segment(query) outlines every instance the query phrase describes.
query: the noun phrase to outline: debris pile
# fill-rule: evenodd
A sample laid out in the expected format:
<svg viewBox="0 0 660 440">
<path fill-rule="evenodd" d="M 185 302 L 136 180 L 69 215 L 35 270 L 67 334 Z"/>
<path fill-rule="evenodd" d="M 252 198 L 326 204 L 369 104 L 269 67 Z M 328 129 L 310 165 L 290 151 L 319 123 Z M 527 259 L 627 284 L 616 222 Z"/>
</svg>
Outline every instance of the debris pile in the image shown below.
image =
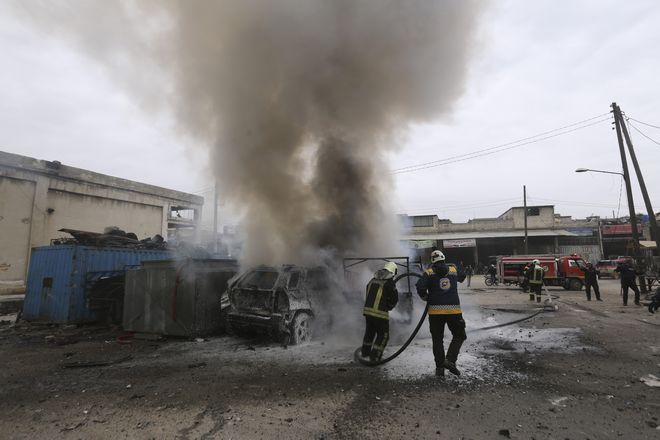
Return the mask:
<svg viewBox="0 0 660 440">
<path fill-rule="evenodd" d="M 126 232 L 116 227 L 106 227 L 103 233 L 99 233 L 72 229 L 64 228 L 58 230 L 69 234 L 74 238 L 60 238 L 52 241 L 53 245 L 75 244 L 91 246 L 106 247 L 122 247 L 167 250 L 167 243 L 162 236 L 158 234 L 141 240 L 138 239 L 136 234 L 132 232 Z"/>
</svg>

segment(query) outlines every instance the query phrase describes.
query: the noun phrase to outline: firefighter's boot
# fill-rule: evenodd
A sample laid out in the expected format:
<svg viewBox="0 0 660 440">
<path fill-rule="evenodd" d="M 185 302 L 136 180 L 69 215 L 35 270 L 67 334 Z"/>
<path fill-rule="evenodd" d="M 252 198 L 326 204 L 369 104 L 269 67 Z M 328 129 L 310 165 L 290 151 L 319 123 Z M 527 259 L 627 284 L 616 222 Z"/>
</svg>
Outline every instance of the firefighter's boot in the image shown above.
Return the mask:
<svg viewBox="0 0 660 440">
<path fill-rule="evenodd" d="M 443 367 L 450 371 L 453 374 L 457 376 L 460 376 L 461 373 L 460 372 L 456 366 L 457 365 L 453 362 L 452 362 L 445 360 L 444 364 L 443 362 Z"/>
<path fill-rule="evenodd" d="M 536 295 L 536 301 L 537 303 L 541 303 L 541 299 L 542 300 L 540 295 Z"/>
<path fill-rule="evenodd" d="M 529 294 L 529 299 L 530 301 L 534 301 L 535 297 L 536 296 L 532 293 Z"/>
</svg>

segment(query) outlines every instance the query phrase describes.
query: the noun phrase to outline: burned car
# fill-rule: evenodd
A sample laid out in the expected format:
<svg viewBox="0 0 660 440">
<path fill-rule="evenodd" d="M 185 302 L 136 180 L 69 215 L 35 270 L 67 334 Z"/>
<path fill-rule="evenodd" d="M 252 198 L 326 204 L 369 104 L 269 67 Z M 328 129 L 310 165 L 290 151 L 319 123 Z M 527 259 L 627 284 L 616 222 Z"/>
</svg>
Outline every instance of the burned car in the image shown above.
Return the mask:
<svg viewBox="0 0 660 440">
<path fill-rule="evenodd" d="M 261 265 L 247 270 L 237 275 L 228 282 L 227 292 L 222 297 L 221 305 L 223 318 L 227 332 L 241 335 L 254 334 L 266 334 L 277 340 L 294 345 L 310 341 L 315 330 L 317 334 L 332 334 L 345 333 L 352 325 L 361 330 L 363 324 L 362 313 L 364 298 L 364 280 L 345 271 L 343 282 L 335 282 L 341 277 L 335 272 L 333 276 L 326 267 L 304 267 L 295 265 L 269 266 Z M 390 315 L 393 322 L 403 325 L 404 333 L 411 322 L 413 308 L 410 279 L 406 279 L 399 286 L 399 302 Z M 348 331 L 355 332 L 356 328 Z"/>
<path fill-rule="evenodd" d="M 263 265 L 247 270 L 230 280 L 225 301 L 228 305 L 223 312 L 225 316 L 227 332 L 232 333 L 250 333 L 257 332 L 266 333 L 286 343 L 297 344 L 309 341 L 312 336 L 312 323 L 315 317 L 314 310 L 319 308 L 328 296 L 329 286 L 327 272 L 322 268 L 308 268 L 292 265 L 285 265 L 277 267 Z"/>
</svg>

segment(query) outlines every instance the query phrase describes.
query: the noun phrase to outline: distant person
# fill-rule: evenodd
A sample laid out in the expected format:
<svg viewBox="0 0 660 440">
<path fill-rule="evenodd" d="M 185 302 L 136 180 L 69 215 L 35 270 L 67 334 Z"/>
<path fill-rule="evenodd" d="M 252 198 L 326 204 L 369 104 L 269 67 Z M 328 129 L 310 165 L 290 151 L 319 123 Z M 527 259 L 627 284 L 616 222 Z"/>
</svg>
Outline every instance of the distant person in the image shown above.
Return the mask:
<svg viewBox="0 0 660 440">
<path fill-rule="evenodd" d="M 523 279 L 521 283 L 521 287 L 524 293 L 528 292 L 530 287 L 529 282 L 530 268 L 530 264 L 526 264 L 523 269 L 522 271 L 522 275 Z"/>
<path fill-rule="evenodd" d="M 464 271 L 466 276 L 467 282 L 467 287 L 470 287 L 471 283 L 471 279 L 473 274 L 474 274 L 474 270 L 471 265 L 467 265 Z"/>
<path fill-rule="evenodd" d="M 433 343 L 433 351 L 437 376 L 444 376 L 446 368 L 454 375 L 461 376 L 456 364 L 461 346 L 466 339 L 466 325 L 463 317 L 458 293 L 457 284 L 465 279 L 465 273 L 454 265 L 445 263 L 445 256 L 440 250 L 432 251 L 431 258 L 432 264 L 418 281 L 416 285 L 417 292 L 420 297 L 428 302 L 428 320 Z M 444 348 L 444 333 L 445 323 L 452 334 L 452 339 L 446 354 Z"/>
<path fill-rule="evenodd" d="M 397 270 L 396 264 L 392 262 L 387 262 L 383 267 L 377 271 L 366 287 L 366 296 L 363 311 L 365 317 L 366 325 L 361 352 L 362 357 L 367 358 L 372 362 L 380 361 L 389 338 L 389 312 L 395 307 L 398 302 L 398 294 L 394 280 Z"/>
<path fill-rule="evenodd" d="M 495 265 L 492 264 L 488 267 L 487 272 L 493 282 L 494 285 L 496 281 L 497 270 L 495 266 Z"/>
<path fill-rule="evenodd" d="M 637 286 L 635 281 L 636 273 L 633 266 L 626 262 L 622 262 L 615 270 L 615 272 L 619 272 L 620 276 L 621 287 L 623 292 L 623 305 L 627 307 L 628 297 L 628 290 L 629 288 L 633 290 L 635 294 L 635 299 L 634 301 L 635 305 L 640 305 L 640 292 Z"/>
<path fill-rule="evenodd" d="M 595 295 L 597 301 L 602 301 L 600 294 L 598 282 L 598 278 L 600 271 L 595 268 L 592 263 L 586 263 L 586 267 L 578 266 L 581 271 L 585 273 L 585 288 L 587 300 L 591 302 L 591 289 L 593 288 Z"/>
<path fill-rule="evenodd" d="M 538 259 L 534 259 L 531 266 L 528 271 L 529 274 L 530 292 L 529 298 L 532 302 L 536 297 L 536 302 L 539 303 L 541 302 L 541 298 L 545 272 L 547 269 L 541 266 Z"/>
</svg>

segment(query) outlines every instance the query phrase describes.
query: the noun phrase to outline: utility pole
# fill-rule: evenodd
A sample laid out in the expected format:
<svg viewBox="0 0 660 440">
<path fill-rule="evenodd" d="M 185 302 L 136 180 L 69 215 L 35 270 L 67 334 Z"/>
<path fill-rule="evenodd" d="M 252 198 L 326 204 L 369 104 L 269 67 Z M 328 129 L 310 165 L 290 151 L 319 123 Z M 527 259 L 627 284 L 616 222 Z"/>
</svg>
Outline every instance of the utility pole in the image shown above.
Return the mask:
<svg viewBox="0 0 660 440">
<path fill-rule="evenodd" d="M 218 181 L 216 177 L 214 187 L 214 199 L 213 210 L 214 208 L 213 217 L 213 250 L 214 254 L 218 254 Z"/>
<path fill-rule="evenodd" d="M 660 253 L 660 234 L 657 221 L 655 215 L 647 190 L 643 176 L 628 132 L 626 124 L 624 123 L 620 107 L 616 105 L 615 113 L 620 122 L 631 159 L 635 170 L 649 218 L 651 232 L 656 243 L 656 247 Z"/>
<path fill-rule="evenodd" d="M 529 254 L 528 245 L 528 235 L 527 214 L 527 208 L 526 191 L 526 187 L 524 184 L 523 188 L 524 208 L 524 254 L 527 255 Z"/>
<path fill-rule="evenodd" d="M 620 111 L 616 103 L 613 102 L 611 106 L 613 110 L 616 131 L 622 164 L 623 174 L 626 190 L 629 209 L 630 220 L 633 245 L 633 258 L 637 261 L 640 257 L 639 239 L 637 227 L 637 221 L 632 193 L 629 171 L 622 136 L 622 121 L 620 117 Z M 643 291 L 646 292 L 646 285 L 643 277 L 640 277 L 640 283 Z"/>
</svg>

